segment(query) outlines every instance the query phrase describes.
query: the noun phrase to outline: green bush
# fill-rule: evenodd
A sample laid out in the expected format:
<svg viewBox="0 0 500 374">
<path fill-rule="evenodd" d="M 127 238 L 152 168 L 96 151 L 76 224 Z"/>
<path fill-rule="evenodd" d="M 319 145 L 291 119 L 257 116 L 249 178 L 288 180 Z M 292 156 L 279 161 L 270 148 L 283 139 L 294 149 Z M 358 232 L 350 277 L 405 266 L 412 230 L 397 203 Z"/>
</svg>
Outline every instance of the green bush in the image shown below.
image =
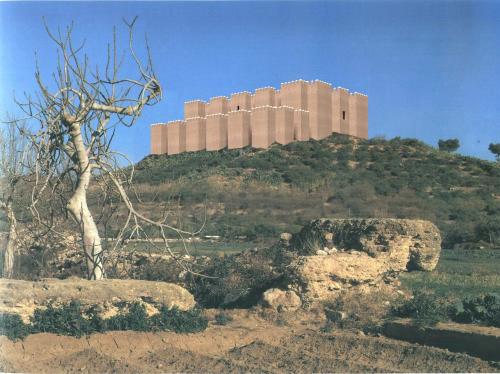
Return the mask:
<svg viewBox="0 0 500 374">
<path fill-rule="evenodd" d="M 4 313 L 0 313 L 0 335 L 4 335 L 13 340 L 24 339 L 29 333 L 29 326 L 25 324 L 22 320 L 19 315 L 15 314 Z"/>
<path fill-rule="evenodd" d="M 208 320 L 203 315 L 201 310 L 196 308 L 186 311 L 182 311 L 176 308 L 169 309 L 163 305 L 157 314 L 148 316 L 144 305 L 138 302 L 132 303 L 126 312 L 122 312 L 108 319 L 103 319 L 97 315 L 96 307 L 91 307 L 84 311 L 78 301 L 72 301 L 57 307 L 50 304 L 43 310 L 39 308 L 36 309 L 29 325 L 25 324 L 17 314 L 0 314 L 0 335 L 5 335 L 11 340 L 22 339 L 29 334 L 43 332 L 80 337 L 91 333 L 122 330 L 145 331 L 171 331 L 179 333 L 190 333 L 202 331 L 208 326 Z"/>
<path fill-rule="evenodd" d="M 450 318 L 455 321 L 461 323 L 472 323 L 485 324 L 491 326 L 500 327 L 500 295 L 494 293 L 490 293 L 483 296 L 471 298 L 466 298 L 458 302 L 450 308 Z"/>
<path fill-rule="evenodd" d="M 446 319 L 446 307 L 434 294 L 427 291 L 415 291 L 412 298 L 395 307 L 393 311 L 396 316 L 400 317 L 411 318 L 414 323 L 418 326 L 431 326 Z"/>
</svg>

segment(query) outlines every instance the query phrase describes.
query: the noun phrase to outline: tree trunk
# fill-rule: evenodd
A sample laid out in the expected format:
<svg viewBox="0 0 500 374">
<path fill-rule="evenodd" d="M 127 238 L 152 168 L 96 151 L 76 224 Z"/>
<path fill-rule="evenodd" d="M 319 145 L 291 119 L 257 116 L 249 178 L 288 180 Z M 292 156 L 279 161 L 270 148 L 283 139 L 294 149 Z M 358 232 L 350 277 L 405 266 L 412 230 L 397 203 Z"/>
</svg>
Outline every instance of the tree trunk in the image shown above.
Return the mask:
<svg viewBox="0 0 500 374">
<path fill-rule="evenodd" d="M 9 225 L 9 233 L 6 246 L 4 251 L 3 262 L 3 278 L 12 278 L 14 271 L 14 267 L 15 251 L 17 239 L 17 221 L 15 217 L 14 212 L 10 201 L 5 205 L 5 209 Z"/>
<path fill-rule="evenodd" d="M 98 230 L 87 203 L 87 191 L 91 178 L 91 174 L 92 168 L 89 162 L 88 155 L 83 142 L 81 131 L 79 123 L 75 122 L 69 125 L 71 139 L 76 151 L 75 157 L 76 157 L 79 174 L 77 188 L 67 204 L 67 208 L 79 225 L 83 241 L 83 247 L 86 258 L 87 270 L 87 276 L 89 280 L 99 280 L 104 278 L 103 259 L 103 250 Z"/>
</svg>

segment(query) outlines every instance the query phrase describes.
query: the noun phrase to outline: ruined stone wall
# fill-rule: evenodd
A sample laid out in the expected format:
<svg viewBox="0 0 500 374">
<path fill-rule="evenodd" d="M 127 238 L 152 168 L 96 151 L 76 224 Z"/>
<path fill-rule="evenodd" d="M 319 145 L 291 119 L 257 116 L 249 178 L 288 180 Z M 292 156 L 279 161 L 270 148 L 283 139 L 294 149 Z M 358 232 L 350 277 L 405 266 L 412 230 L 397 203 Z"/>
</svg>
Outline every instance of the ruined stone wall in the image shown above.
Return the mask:
<svg viewBox="0 0 500 374">
<path fill-rule="evenodd" d="M 232 94 L 230 98 L 223 96 L 213 97 L 207 102 L 198 99 L 184 103 L 184 113 L 185 121 L 173 121 L 166 124 L 156 124 L 151 126 L 151 154 L 177 154 L 185 151 L 218 150 L 225 148 L 235 149 L 250 146 L 257 148 L 267 148 L 273 143 L 287 144 L 293 141 L 319 140 L 327 137 L 333 132 L 364 138 L 368 138 L 368 96 L 358 93 L 350 94 L 348 90 L 340 87 L 332 88 L 331 84 L 318 80 L 310 81 L 298 80 L 282 83 L 279 90 L 272 87 L 256 88 L 254 95 L 247 91 Z"/>
</svg>

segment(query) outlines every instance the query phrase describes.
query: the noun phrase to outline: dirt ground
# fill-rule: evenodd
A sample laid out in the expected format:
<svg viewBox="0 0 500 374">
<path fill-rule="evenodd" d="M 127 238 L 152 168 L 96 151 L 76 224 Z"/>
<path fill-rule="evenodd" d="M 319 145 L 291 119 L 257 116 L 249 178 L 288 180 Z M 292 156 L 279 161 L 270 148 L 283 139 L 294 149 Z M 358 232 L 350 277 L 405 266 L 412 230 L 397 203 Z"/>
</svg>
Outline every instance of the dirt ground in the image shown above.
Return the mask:
<svg viewBox="0 0 500 374">
<path fill-rule="evenodd" d="M 319 316 L 294 313 L 285 318 L 256 310 L 238 310 L 229 312 L 235 318 L 225 326 L 212 324 L 202 333 L 184 335 L 167 332 L 152 333 L 132 332 L 111 332 L 78 338 L 48 334 L 29 335 L 24 341 L 12 342 L 0 336 L 0 371 L 10 372 L 65 373 L 79 372 L 92 373 L 229 372 L 441 372 L 498 372 L 499 368 L 479 359 L 463 354 L 452 353 L 446 350 L 407 343 L 378 336 L 366 336 L 360 332 L 335 329 L 327 333 L 320 330 L 324 323 Z M 216 311 L 209 311 L 212 319 Z"/>
</svg>

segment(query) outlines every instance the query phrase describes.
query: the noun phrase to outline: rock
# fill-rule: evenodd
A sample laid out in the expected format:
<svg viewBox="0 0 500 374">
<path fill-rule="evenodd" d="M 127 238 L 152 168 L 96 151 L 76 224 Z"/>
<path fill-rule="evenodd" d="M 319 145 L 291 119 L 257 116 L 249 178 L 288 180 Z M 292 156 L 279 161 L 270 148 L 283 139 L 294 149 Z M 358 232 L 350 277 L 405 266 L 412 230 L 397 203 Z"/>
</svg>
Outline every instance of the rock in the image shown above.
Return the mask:
<svg viewBox="0 0 500 374">
<path fill-rule="evenodd" d="M 316 255 L 323 256 L 329 255 L 328 254 L 325 250 L 317 250 L 316 253 Z"/>
<path fill-rule="evenodd" d="M 54 300 L 56 305 L 62 303 L 68 303 L 74 299 L 79 301 L 83 307 L 95 306 L 102 311 L 102 315 L 109 316 L 116 314 L 116 305 L 123 303 L 130 303 L 138 301 L 144 304 L 149 314 L 154 314 L 159 306 L 164 305 L 169 308 L 176 307 L 182 310 L 190 310 L 196 305 L 193 297 L 186 289 L 170 283 L 134 280 L 125 280 L 109 279 L 97 281 L 90 281 L 73 277 L 65 280 L 45 279 L 36 282 L 0 279 L 0 312 L 19 314 L 24 321 L 28 322 L 35 309 L 39 307 L 43 308 Z"/>
<path fill-rule="evenodd" d="M 353 287 L 363 287 L 368 288 L 370 283 L 378 284 L 383 281 L 385 273 L 389 271 L 394 265 L 390 259 L 378 258 L 374 258 L 363 252 L 359 252 L 355 255 L 345 252 L 339 252 L 324 256 L 301 256 L 288 267 L 288 277 L 294 284 L 294 289 L 300 290 L 301 298 L 313 301 L 325 301 L 330 300 L 343 289 Z"/>
<path fill-rule="evenodd" d="M 327 234 L 332 234 L 333 244 L 337 247 L 344 248 L 349 251 L 357 251 L 366 253 L 373 257 L 380 257 L 390 258 L 394 263 L 393 267 L 401 269 L 430 271 L 434 269 L 438 262 L 441 248 L 441 239 L 440 232 L 434 224 L 428 221 L 422 220 L 394 219 L 318 219 L 305 226 L 299 234 L 294 235 L 291 241 L 291 249 L 302 255 L 315 255 L 315 249 L 318 244 L 322 247 L 328 245 Z"/>
<path fill-rule="evenodd" d="M 284 291 L 276 288 L 272 288 L 264 292 L 262 296 L 262 301 L 264 306 L 278 310 L 288 311 L 292 311 L 296 310 L 301 307 L 302 303 L 300 298 L 295 292 L 290 290 Z"/>
<path fill-rule="evenodd" d="M 347 319 L 347 313 L 343 311 L 333 310 L 326 309 L 325 312 L 326 315 L 328 319 L 329 320 L 333 322 L 343 321 L 343 320 Z"/>
<path fill-rule="evenodd" d="M 292 234 L 288 233 L 284 232 L 286 233 L 281 233 L 280 236 L 280 240 L 284 242 L 289 242 L 291 240 L 292 236 Z"/>
</svg>

